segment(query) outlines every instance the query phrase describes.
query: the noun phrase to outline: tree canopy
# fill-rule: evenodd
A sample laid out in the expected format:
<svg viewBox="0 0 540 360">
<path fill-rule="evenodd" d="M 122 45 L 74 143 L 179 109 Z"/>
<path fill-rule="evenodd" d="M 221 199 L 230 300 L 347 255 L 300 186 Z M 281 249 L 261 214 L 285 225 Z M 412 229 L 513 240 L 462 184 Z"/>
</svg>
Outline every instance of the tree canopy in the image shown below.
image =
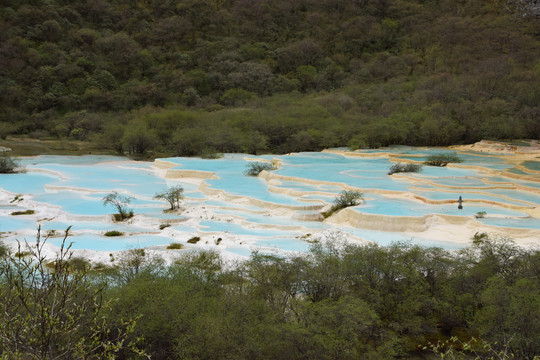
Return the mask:
<svg viewBox="0 0 540 360">
<path fill-rule="evenodd" d="M 297 0 L 228 1 L 136 2 L 124 0 L 87 1 L 4 1 L 0 10 L 0 137 L 25 134 L 42 139 L 54 137 L 102 142 L 113 150 L 143 157 L 156 150 L 178 155 L 197 155 L 206 151 L 227 152 L 286 152 L 347 145 L 373 147 L 395 144 L 442 145 L 491 138 L 539 138 L 540 70 L 539 11 L 532 1 L 373 0 L 357 1 Z"/>
</svg>

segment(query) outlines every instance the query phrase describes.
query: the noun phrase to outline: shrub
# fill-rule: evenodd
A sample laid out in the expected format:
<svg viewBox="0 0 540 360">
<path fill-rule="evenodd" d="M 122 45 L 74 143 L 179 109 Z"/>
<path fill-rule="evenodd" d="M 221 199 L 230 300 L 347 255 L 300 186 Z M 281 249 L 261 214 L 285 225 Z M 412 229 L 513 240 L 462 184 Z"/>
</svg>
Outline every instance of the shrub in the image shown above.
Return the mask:
<svg viewBox="0 0 540 360">
<path fill-rule="evenodd" d="M 2 359 L 9 359 L 105 359 L 115 359 L 119 352 L 128 352 L 135 351 L 135 343 L 129 340 L 134 330 L 135 320 L 126 319 L 114 320 L 109 315 L 112 311 L 112 301 L 104 297 L 105 286 L 101 286 L 88 273 L 88 267 L 84 267 L 79 271 L 73 267 L 71 245 L 66 245 L 66 237 L 62 242 L 59 253 L 52 259 L 45 255 L 46 238 L 41 238 L 39 226 L 36 243 L 29 252 L 21 252 L 20 245 L 18 253 L 0 260 L 0 273 L 2 277 L 0 311 L 1 317 L 0 338 L 2 338 Z"/>
<path fill-rule="evenodd" d="M 0 156 L 0 173 L 6 174 L 11 173 L 16 173 L 18 168 L 20 167 L 19 162 L 15 159 L 14 159 L 10 156 L 4 153 L 3 152 Z"/>
<path fill-rule="evenodd" d="M 274 170 L 276 169 L 274 165 L 270 163 L 264 162 L 250 162 L 247 166 L 249 167 L 244 171 L 244 175 L 251 176 L 257 176 L 264 170 L 269 171 Z"/>
<path fill-rule="evenodd" d="M 352 206 L 355 206 L 359 204 L 363 198 L 363 193 L 359 191 L 353 190 L 344 190 L 334 199 L 334 205 L 327 211 L 321 214 L 326 218 L 330 216 L 335 212 L 344 208 Z"/>
<path fill-rule="evenodd" d="M 184 245 L 179 243 L 172 243 L 167 246 L 167 249 L 172 250 L 176 250 L 183 249 L 184 247 Z"/>
<path fill-rule="evenodd" d="M 21 211 L 16 211 L 11 213 L 11 215 L 17 216 L 18 215 L 30 215 L 35 213 L 35 211 L 33 210 L 27 209 L 29 210 Z"/>
<path fill-rule="evenodd" d="M 112 231 L 108 231 L 103 235 L 109 237 L 119 236 L 123 236 L 124 234 L 124 233 L 119 231 L 113 230 Z"/>
<path fill-rule="evenodd" d="M 449 163 L 461 163 L 463 160 L 455 153 L 440 153 L 438 154 L 430 155 L 424 163 L 425 164 L 431 166 L 436 166 L 443 167 L 447 165 Z"/>
<path fill-rule="evenodd" d="M 414 164 L 408 163 L 405 164 L 401 163 L 396 163 L 391 166 L 389 170 L 388 175 L 391 175 L 395 173 L 414 172 L 420 172 L 422 169 L 422 165 L 418 164 Z"/>
<path fill-rule="evenodd" d="M 162 230 L 166 228 L 171 226 L 171 224 L 166 223 L 164 224 L 160 224 L 159 229 Z"/>
<path fill-rule="evenodd" d="M 186 241 L 188 242 L 186 243 L 195 244 L 201 240 L 200 237 L 196 236 L 194 237 L 193 237 Z"/>
<path fill-rule="evenodd" d="M 476 213 L 475 216 L 477 218 L 483 218 L 485 217 L 487 213 L 484 211 L 480 211 Z"/>
</svg>

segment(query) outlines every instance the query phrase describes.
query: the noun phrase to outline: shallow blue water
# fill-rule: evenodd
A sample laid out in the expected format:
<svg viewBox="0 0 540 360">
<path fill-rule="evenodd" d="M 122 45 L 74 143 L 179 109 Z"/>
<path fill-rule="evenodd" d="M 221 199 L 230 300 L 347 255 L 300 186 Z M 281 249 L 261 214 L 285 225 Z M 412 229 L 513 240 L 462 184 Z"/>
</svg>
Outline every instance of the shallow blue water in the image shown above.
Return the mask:
<svg viewBox="0 0 540 360">
<path fill-rule="evenodd" d="M 167 237 L 156 235 L 144 235 L 126 236 L 108 237 L 91 234 L 70 236 L 67 238 L 66 243 L 72 243 L 72 249 L 89 249 L 99 251 L 114 251 L 125 250 L 150 246 L 171 244 L 172 239 Z M 59 247 L 62 243 L 63 238 L 51 238 L 47 241 Z"/>
<path fill-rule="evenodd" d="M 309 244 L 296 238 L 304 232 L 336 228 L 329 223 L 296 220 L 304 215 L 317 213 L 312 210 L 300 210 L 305 206 L 320 204 L 300 201 L 313 198 L 330 204 L 342 189 L 340 184 L 363 189 L 366 201 L 353 209 L 365 213 L 398 216 L 422 216 L 432 214 L 442 214 L 470 216 L 484 210 L 489 217 L 478 220 L 487 225 L 528 229 L 540 229 L 540 220 L 527 218 L 525 213 L 491 205 L 466 203 L 468 199 L 479 199 L 524 206 L 540 206 L 540 195 L 512 189 L 512 183 L 540 189 L 540 183 L 489 175 L 481 171 L 457 167 L 423 167 L 423 172 L 406 174 L 418 182 L 387 176 L 388 169 L 393 163 L 388 157 L 374 158 L 350 157 L 332 153 L 301 153 L 281 156 L 268 155 L 257 158 L 269 160 L 277 159 L 283 164 L 275 173 L 280 175 L 331 183 L 309 184 L 298 181 L 282 181 L 277 187 L 299 191 L 299 197 L 272 193 L 263 179 L 243 175 L 249 162 L 258 157 L 239 154 L 227 154 L 223 159 L 174 158 L 164 159 L 178 164 L 178 169 L 214 172 L 219 179 L 206 180 L 210 187 L 236 196 L 253 198 L 277 204 L 298 207 L 294 216 L 266 216 L 269 210 L 253 205 L 225 201 L 203 195 L 195 184 L 157 177 L 150 162 L 136 162 L 120 157 L 96 156 L 43 156 L 21 159 L 27 170 L 26 174 L 0 175 L 0 188 L 36 201 L 61 207 L 67 214 L 101 216 L 116 212 L 115 208 L 103 206 L 102 197 L 114 190 L 134 196 L 129 206 L 137 214 L 156 219 L 158 223 L 190 216 L 162 212 L 169 206 L 166 202 L 152 199 L 156 193 L 174 185 L 183 185 L 187 205 L 208 205 L 208 210 L 220 215 L 243 218 L 242 223 L 212 220 L 200 220 L 199 225 L 173 224 L 170 229 L 196 234 L 203 232 L 223 232 L 252 237 L 257 242 L 251 247 L 272 248 L 294 251 L 307 251 Z M 76 221 L 70 222 L 42 222 L 42 229 L 62 231 L 71 225 L 73 230 L 84 234 L 68 237 L 75 242 L 74 247 L 110 251 L 139 246 L 162 245 L 175 240 L 157 235 L 139 235 L 109 238 L 87 232 L 116 230 L 128 233 L 159 231 L 129 224 L 94 221 Z M 405 234 L 359 229 L 344 229 L 347 232 L 383 244 L 409 240 L 422 245 L 452 248 L 452 242 L 434 242 L 420 238 L 409 239 Z M 435 205 L 402 199 L 395 199 L 371 192 L 379 189 L 409 192 L 434 200 L 457 200 L 460 194 L 465 201 L 463 210 L 457 209 L 457 203 Z M 465 165 L 481 166 L 494 170 L 501 170 L 510 167 L 502 157 L 486 157 L 473 153 L 460 153 Z M 0 232 L 31 230 L 37 229 L 36 218 L 3 216 L 0 219 Z M 392 147 L 366 151 L 370 153 L 392 152 L 414 160 L 422 159 L 411 155 L 427 156 L 444 150 L 435 148 Z M 467 189 L 442 192 L 425 181 L 448 186 L 467 187 Z M 506 189 L 489 189 L 493 184 L 485 183 L 482 178 L 495 181 Z M 229 251 L 240 254 L 249 254 L 249 250 L 241 246 Z M 59 175 L 35 172 L 39 169 L 55 172 Z M 538 162 L 531 162 L 523 165 L 535 168 Z M 515 218 L 494 218 L 489 215 Z M 475 189 L 487 194 L 473 193 Z M 11 206 L 8 202 L 1 207 Z M 50 239 L 57 242 L 61 239 Z"/>
<path fill-rule="evenodd" d="M 26 172 L 28 173 L 8 174 L 4 174 L 0 175 L 0 188 L 16 194 L 35 194 L 44 193 L 46 185 L 56 183 L 61 179 L 53 175 L 33 172 Z"/>
<path fill-rule="evenodd" d="M 481 222 L 487 225 L 502 227 L 520 228 L 527 229 L 540 229 L 540 219 L 532 218 L 522 218 L 518 219 L 508 218 L 483 218 L 481 219 L 477 219 Z"/>
<path fill-rule="evenodd" d="M 4 216 L 0 216 L 0 232 L 17 231 L 28 229 L 38 229 L 38 224 L 35 219 L 24 216 L 16 216 L 6 215 Z"/>
</svg>

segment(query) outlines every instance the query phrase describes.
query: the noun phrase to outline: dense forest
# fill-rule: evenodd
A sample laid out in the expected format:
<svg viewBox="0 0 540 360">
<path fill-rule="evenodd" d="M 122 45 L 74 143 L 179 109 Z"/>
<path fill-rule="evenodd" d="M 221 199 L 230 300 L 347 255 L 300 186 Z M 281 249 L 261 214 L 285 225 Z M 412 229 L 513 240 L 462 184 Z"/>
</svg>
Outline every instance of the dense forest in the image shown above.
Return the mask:
<svg viewBox="0 0 540 360">
<path fill-rule="evenodd" d="M 116 152 L 134 154 L 202 155 L 223 152 L 286 152 L 339 146 L 374 147 L 394 144 L 443 145 L 489 139 L 540 138 L 540 11 L 535 1 L 503 0 L 192 0 L 173 1 L 81 0 L 4 0 L 0 12 L 0 138 L 23 135 L 38 139 L 67 139 L 91 141 Z"/>
<path fill-rule="evenodd" d="M 519 359 L 538 359 L 540 351 L 540 252 L 536 249 L 523 249 L 506 239 L 493 239 L 479 235 L 469 247 L 458 251 L 421 247 L 399 242 L 387 247 L 346 244 L 339 239 L 323 244 L 314 244 L 310 252 L 301 256 L 281 256 L 253 253 L 248 260 L 228 264 L 215 252 L 180 252 L 176 261 L 168 266 L 156 255 L 141 249 L 130 250 L 107 264 L 89 263 L 81 258 L 70 257 L 66 247 L 55 261 L 42 259 L 43 238 L 31 255 L 22 249 L 13 254 L 0 245 L 0 350 L 4 359 L 224 359 Z"/>
</svg>

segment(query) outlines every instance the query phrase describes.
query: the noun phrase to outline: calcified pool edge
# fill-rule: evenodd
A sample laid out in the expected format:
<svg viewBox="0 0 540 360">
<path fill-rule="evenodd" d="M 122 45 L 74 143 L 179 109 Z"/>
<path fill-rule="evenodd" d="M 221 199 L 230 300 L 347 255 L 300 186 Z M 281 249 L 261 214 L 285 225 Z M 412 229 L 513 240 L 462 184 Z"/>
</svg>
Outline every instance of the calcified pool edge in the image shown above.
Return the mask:
<svg viewBox="0 0 540 360">
<path fill-rule="evenodd" d="M 212 160 L 174 159 L 158 159 L 150 166 L 119 159 L 114 168 L 125 166 L 128 172 L 137 168 L 167 182 L 179 182 L 190 189 L 182 213 L 163 214 L 164 205 L 152 201 L 151 190 L 137 196 L 140 203 L 133 208 L 139 214 L 125 224 L 112 223 L 108 214 L 112 210 L 103 208 L 103 214 L 88 215 L 66 212 L 61 206 L 37 201 L 32 194 L 24 194 L 24 199 L 10 204 L 17 194 L 3 189 L 0 194 L 0 218 L 14 229 L 19 225 L 18 229 L 1 233 L 8 242 L 17 239 L 32 242 L 38 223 L 54 237 L 49 240 L 51 255 L 59 244 L 62 227 L 69 224 L 75 225 L 69 240 L 76 244 L 76 254 L 100 262 L 108 262 L 124 249 L 109 245 L 119 239 L 102 237 L 105 229 L 121 229 L 128 235 L 119 242 L 123 247 L 144 247 L 170 260 L 180 251 L 165 251 L 167 244 L 174 242 L 184 243 L 186 249 L 215 249 L 230 257 L 245 256 L 254 250 L 282 253 L 307 250 L 311 242 L 344 237 L 353 242 L 375 241 L 385 244 L 386 240 L 409 240 L 414 243 L 452 248 L 466 246 L 474 235 L 485 232 L 493 236 L 506 236 L 525 246 L 536 245 L 540 236 L 540 172 L 521 165 L 524 161 L 535 162 L 540 151 L 523 153 L 503 146 L 503 151 L 494 150 L 491 144 L 479 143 L 472 147 L 455 147 L 458 154 L 481 156 L 506 163 L 498 169 L 467 164 L 450 164 L 446 170 L 431 169 L 425 174 L 396 174 L 390 177 L 382 171 L 393 162 L 420 162 L 423 154 L 435 151 L 431 149 L 413 149 L 414 153 L 393 149 L 368 152 L 353 152 L 342 150 L 260 157 L 235 155 L 217 171 L 212 171 Z M 67 198 L 66 191 L 70 191 L 83 201 L 88 200 L 94 203 L 105 190 L 117 189 L 114 182 L 97 188 L 87 179 L 88 186 L 64 185 L 70 178 L 63 173 L 61 164 L 50 168 L 37 165 L 28 172 L 46 174 L 60 180 L 60 184 L 46 184 L 45 199 L 52 194 L 61 194 Z M 341 189 L 357 189 L 365 193 L 365 204 L 343 210 L 323 221 L 321 213 Z M 261 173 L 257 179 L 245 179 L 244 175 L 227 171 L 232 167 L 236 172 L 249 161 L 273 161 L 281 165 L 277 171 Z M 445 181 L 461 180 L 453 175 L 467 174 L 469 181 L 483 186 L 453 185 L 438 182 L 438 174 L 450 174 Z M 36 210 L 36 215 L 17 219 L 8 214 L 16 208 Z M 315 167 L 323 166 L 325 155 L 329 162 L 342 163 L 342 170 L 337 166 L 328 171 L 335 171 L 329 176 Z M 459 194 L 465 195 L 465 213 L 461 214 L 455 211 Z M 494 194 L 492 190 L 519 192 L 520 200 L 506 194 Z M 486 219 L 477 219 L 473 211 L 488 209 Z M 203 239 L 195 245 L 187 244 L 187 239 L 198 235 Z M 235 176 L 243 182 L 244 192 L 234 188 Z M 145 187 L 158 185 L 160 181 L 152 178 Z M 429 198 L 430 190 L 444 199 Z M 515 227 L 524 221 L 529 221 L 530 227 Z M 524 174 L 516 174 L 507 170 L 516 168 Z M 384 213 L 391 208 L 400 215 Z M 368 159 L 368 165 L 354 162 Z M 387 188 L 372 187 L 378 183 Z M 308 178 L 311 170 L 316 178 Z M 296 171 L 308 177 L 296 176 Z M 510 226 L 503 226 L 507 218 Z M 370 185 L 363 188 L 362 181 Z M 496 177 L 505 181 L 494 181 Z"/>
</svg>

